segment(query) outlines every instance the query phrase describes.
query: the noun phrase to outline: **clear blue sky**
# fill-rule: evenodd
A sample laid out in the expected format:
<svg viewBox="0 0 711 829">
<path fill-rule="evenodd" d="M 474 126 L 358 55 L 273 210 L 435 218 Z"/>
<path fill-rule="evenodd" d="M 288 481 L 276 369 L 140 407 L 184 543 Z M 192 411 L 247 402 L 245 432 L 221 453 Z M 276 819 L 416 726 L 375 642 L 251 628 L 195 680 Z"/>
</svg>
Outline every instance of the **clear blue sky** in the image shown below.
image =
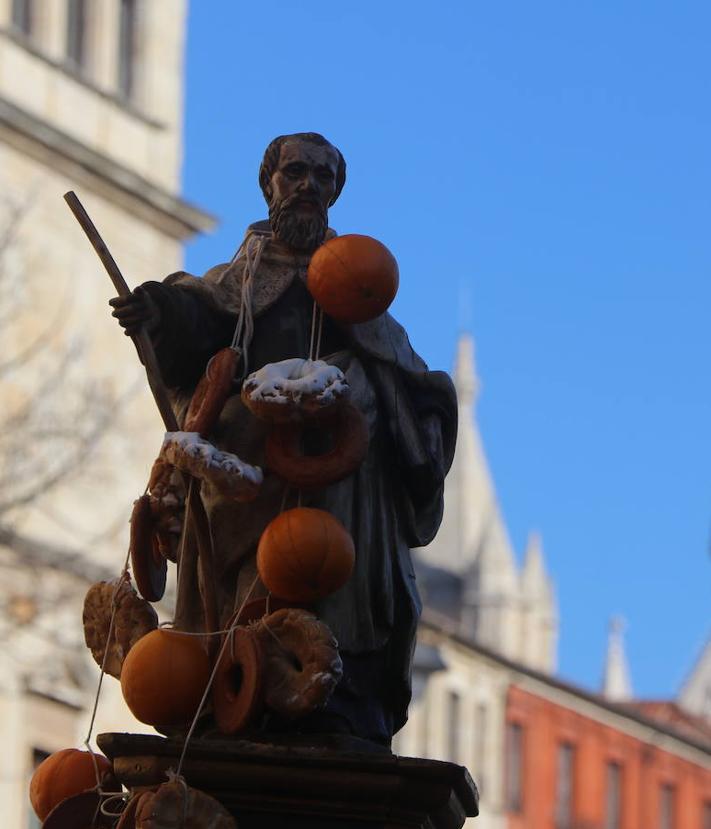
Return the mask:
<svg viewBox="0 0 711 829">
<path fill-rule="evenodd" d="M 432 367 L 450 368 L 457 332 L 464 325 L 473 331 L 483 389 L 477 414 L 504 513 L 519 554 L 530 527 L 543 533 L 548 566 L 557 584 L 561 616 L 560 666 L 562 675 L 590 687 L 599 684 L 609 615 L 622 612 L 629 621 L 627 641 L 635 691 L 644 697 L 673 695 L 710 631 L 711 565 L 708 549 L 711 520 L 711 241 L 711 110 L 709 106 L 711 6 L 706 2 L 471 2 L 273 0 L 270 4 L 192 0 L 188 38 L 185 195 L 222 217 L 220 231 L 188 248 L 187 266 L 198 273 L 231 255 L 248 223 L 265 214 L 255 177 L 264 147 L 274 135 L 307 129 L 322 132 L 343 150 L 350 178 L 330 220 L 337 231 L 369 233 L 384 241 L 400 260 L 401 288 L 392 312 L 406 325 L 414 345 Z"/>
</svg>

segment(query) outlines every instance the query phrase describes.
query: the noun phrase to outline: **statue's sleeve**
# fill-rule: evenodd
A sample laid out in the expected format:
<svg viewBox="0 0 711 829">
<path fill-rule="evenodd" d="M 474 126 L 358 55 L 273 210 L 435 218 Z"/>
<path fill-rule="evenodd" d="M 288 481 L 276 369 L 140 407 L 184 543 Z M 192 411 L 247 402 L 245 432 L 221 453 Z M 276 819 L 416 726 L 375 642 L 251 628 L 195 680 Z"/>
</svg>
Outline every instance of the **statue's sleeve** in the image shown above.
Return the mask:
<svg viewBox="0 0 711 829">
<path fill-rule="evenodd" d="M 445 372 L 424 370 L 414 371 L 403 369 L 394 363 L 377 361 L 369 369 L 395 450 L 401 487 L 399 495 L 401 525 L 406 532 L 409 547 L 425 546 L 434 538 L 441 522 L 443 510 L 444 480 L 453 460 L 457 429 L 457 409 L 456 394 L 451 380 Z"/>
<path fill-rule="evenodd" d="M 171 275 L 163 282 L 147 282 L 142 285 L 160 308 L 161 320 L 159 329 L 152 339 L 165 384 L 170 388 L 190 389 L 196 385 L 209 359 L 217 350 L 230 344 L 236 320 L 234 315 L 221 309 L 211 298 L 209 292 L 196 287 L 187 279 L 188 275 L 181 273 Z M 203 280 L 191 277 L 197 284 Z"/>
</svg>

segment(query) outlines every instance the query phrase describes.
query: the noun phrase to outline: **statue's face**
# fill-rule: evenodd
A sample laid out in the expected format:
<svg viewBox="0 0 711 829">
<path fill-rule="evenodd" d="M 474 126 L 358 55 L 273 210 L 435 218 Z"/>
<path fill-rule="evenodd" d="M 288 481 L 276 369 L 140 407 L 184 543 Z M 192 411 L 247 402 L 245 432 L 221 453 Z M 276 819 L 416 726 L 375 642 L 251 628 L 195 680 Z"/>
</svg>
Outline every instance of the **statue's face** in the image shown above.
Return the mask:
<svg viewBox="0 0 711 829">
<path fill-rule="evenodd" d="M 270 182 L 271 196 L 269 203 L 269 216 L 274 234 L 289 246 L 301 251 L 312 251 L 322 243 L 327 229 L 327 210 L 336 190 L 336 177 L 338 166 L 338 156 L 336 150 L 328 145 L 321 146 L 307 141 L 293 140 L 284 142 L 281 148 L 279 162 Z"/>
</svg>

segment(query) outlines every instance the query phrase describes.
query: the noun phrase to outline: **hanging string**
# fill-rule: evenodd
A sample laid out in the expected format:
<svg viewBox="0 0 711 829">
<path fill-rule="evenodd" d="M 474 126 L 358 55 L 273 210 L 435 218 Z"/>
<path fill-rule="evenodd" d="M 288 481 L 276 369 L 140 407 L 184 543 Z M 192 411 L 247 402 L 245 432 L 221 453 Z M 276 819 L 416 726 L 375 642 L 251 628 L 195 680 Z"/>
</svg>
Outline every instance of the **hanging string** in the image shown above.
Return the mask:
<svg viewBox="0 0 711 829">
<path fill-rule="evenodd" d="M 310 340 L 308 354 L 309 359 L 313 359 L 314 354 L 314 350 L 316 329 L 317 309 L 318 307 L 316 302 L 314 299 L 312 309 L 312 316 L 311 323 Z"/>
<path fill-rule="evenodd" d="M 95 753 L 90 744 L 93 733 L 105 671 L 109 648 L 111 642 L 118 605 L 116 598 L 123 583 L 129 579 L 128 570 L 128 565 L 130 557 L 130 546 L 126 555 L 121 573 L 112 592 L 111 605 L 112 609 L 106 643 L 100 669 L 100 673 L 87 735 L 83 743 L 90 754 L 96 778 L 96 790 L 99 794 L 103 794 L 101 787 L 101 777 Z"/>
<path fill-rule="evenodd" d="M 316 349 L 314 359 L 318 360 L 320 353 L 321 347 L 321 343 L 323 327 L 323 317 L 324 317 L 322 308 L 319 305 L 318 312 L 318 331 L 317 336 Z"/>
<path fill-rule="evenodd" d="M 279 511 L 280 513 L 284 512 L 288 495 L 290 491 L 290 487 L 289 484 L 285 484 L 284 491 Z"/>
<path fill-rule="evenodd" d="M 120 818 L 125 810 L 125 806 L 120 812 L 111 811 L 107 806 L 115 801 L 127 801 L 132 797 L 131 792 L 122 792 L 120 793 L 115 793 L 101 802 L 100 807 L 100 813 L 106 817 L 115 818 Z"/>
<path fill-rule="evenodd" d="M 187 750 L 189 744 L 206 701 L 213 684 L 222 657 L 225 651 L 233 630 L 237 627 L 239 619 L 259 580 L 259 574 L 254 579 L 247 592 L 238 611 L 234 616 L 234 620 L 230 627 L 217 655 L 214 666 L 209 677 L 207 684 L 187 734 L 176 771 L 176 775 L 180 775 Z"/>
<path fill-rule="evenodd" d="M 259 237 L 251 236 L 244 245 L 244 264 L 241 287 L 240 308 L 231 344 L 231 348 L 242 351 L 243 373 L 245 377 L 248 373 L 248 351 L 254 331 L 252 295 L 254 280 L 261 261 L 262 255 L 267 241 L 266 237 Z"/>
<path fill-rule="evenodd" d="M 323 311 L 314 300 L 312 312 L 310 341 L 309 348 L 309 360 L 317 360 L 320 352 L 323 323 Z"/>
</svg>

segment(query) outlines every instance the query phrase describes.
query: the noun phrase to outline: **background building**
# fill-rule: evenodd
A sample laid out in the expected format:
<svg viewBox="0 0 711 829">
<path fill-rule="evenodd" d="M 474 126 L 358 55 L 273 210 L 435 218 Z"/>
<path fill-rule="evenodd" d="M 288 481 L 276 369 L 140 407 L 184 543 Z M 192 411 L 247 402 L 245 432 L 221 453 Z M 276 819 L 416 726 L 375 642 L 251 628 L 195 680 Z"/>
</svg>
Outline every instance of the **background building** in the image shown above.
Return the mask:
<svg viewBox="0 0 711 829">
<path fill-rule="evenodd" d="M 83 644 L 81 606 L 90 582 L 119 575 L 126 552 L 128 516 L 134 499 L 140 495 L 163 432 L 133 347 L 110 317 L 106 301 L 115 293 L 94 253 L 62 200 L 62 193 L 74 188 L 86 206 L 131 286 L 180 268 L 183 240 L 211 225 L 211 217 L 180 199 L 183 63 L 186 16 L 185 0 L 0 0 L 0 391 L 4 403 L 0 423 L 0 636 L 4 642 L 0 673 L 0 825 L 18 827 L 33 825 L 25 790 L 34 763 L 49 751 L 80 744 L 86 734 L 98 673 Z M 97 726 L 99 730 L 132 726 L 114 679 L 107 677 Z"/>
<path fill-rule="evenodd" d="M 711 721 L 711 648 L 706 648 L 676 701 L 635 701 L 624 648 L 622 619 L 612 619 L 600 693 L 592 693 L 555 678 L 557 615 L 554 586 L 546 573 L 540 537 L 532 533 L 519 567 L 500 511 L 474 417 L 478 387 L 472 338 L 461 336 L 453 373 L 458 395 L 460 422 L 456 457 L 445 487 L 445 517 L 436 541 L 416 554 L 418 581 L 425 606 L 415 655 L 414 696 L 409 722 L 395 740 L 398 752 L 454 761 L 468 767 L 481 791 L 481 815 L 470 823 L 482 829 L 711 829 Z"/>
</svg>

